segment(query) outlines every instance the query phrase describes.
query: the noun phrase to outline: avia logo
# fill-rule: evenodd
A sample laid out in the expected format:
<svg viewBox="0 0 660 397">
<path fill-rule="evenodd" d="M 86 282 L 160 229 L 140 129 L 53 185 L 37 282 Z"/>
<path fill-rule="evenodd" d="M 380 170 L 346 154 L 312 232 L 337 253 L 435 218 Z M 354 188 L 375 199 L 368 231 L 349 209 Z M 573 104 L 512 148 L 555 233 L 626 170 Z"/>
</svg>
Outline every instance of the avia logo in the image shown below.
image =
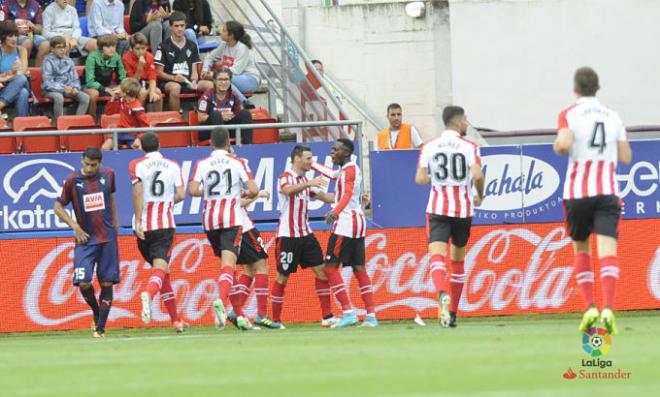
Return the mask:
<svg viewBox="0 0 660 397">
<path fill-rule="evenodd" d="M 533 206 L 546 200 L 552 196 L 560 185 L 560 177 L 556 170 L 549 164 L 539 159 L 527 156 L 509 155 L 491 155 L 482 157 L 484 163 L 483 170 L 486 182 L 485 189 L 485 198 L 480 209 L 488 211 L 504 211 Z"/>
<path fill-rule="evenodd" d="M 567 371 L 563 374 L 563 378 L 566 379 L 575 379 L 577 376 L 578 375 L 574 373 L 570 367 L 569 367 Z"/>
<path fill-rule="evenodd" d="M 32 192 L 29 198 L 29 203 L 34 203 L 39 197 L 43 196 L 50 199 L 54 199 L 58 197 L 60 193 L 62 183 L 68 173 L 74 171 L 74 167 L 67 163 L 58 160 L 50 159 L 36 159 L 23 162 L 15 166 L 8 171 L 3 180 L 3 186 L 5 191 L 13 200 L 14 205 L 27 193 Z M 57 175 L 59 178 L 54 177 L 53 174 Z"/>
</svg>

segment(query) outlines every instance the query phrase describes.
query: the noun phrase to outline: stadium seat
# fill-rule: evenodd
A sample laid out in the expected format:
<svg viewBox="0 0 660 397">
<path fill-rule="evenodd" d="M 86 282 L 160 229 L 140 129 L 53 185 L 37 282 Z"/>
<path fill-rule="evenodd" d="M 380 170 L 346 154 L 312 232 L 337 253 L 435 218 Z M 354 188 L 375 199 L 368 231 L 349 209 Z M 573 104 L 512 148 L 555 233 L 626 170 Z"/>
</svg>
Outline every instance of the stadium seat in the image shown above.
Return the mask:
<svg viewBox="0 0 660 397">
<path fill-rule="evenodd" d="M 199 52 L 202 53 L 209 52 L 213 50 L 219 46 L 219 43 L 216 41 L 206 41 L 206 36 L 197 36 L 198 46 Z"/>
<path fill-rule="evenodd" d="M 16 143 L 19 150 L 28 153 L 41 153 L 56 152 L 60 150 L 60 142 L 58 136 L 54 135 L 52 136 L 25 136 L 16 138 Z M 32 116 L 28 117 L 15 117 L 12 122 L 13 130 L 17 132 L 55 130 L 49 118 L 45 116 Z"/>
<path fill-rule="evenodd" d="M 129 35 L 131 34 L 130 18 L 130 15 L 124 15 L 124 28 L 128 36 Z"/>
<path fill-rule="evenodd" d="M 269 128 L 265 129 L 253 129 L 253 144 L 279 143 L 279 130 L 275 128 Z M 271 117 L 265 108 L 260 107 L 250 110 L 254 124 L 258 124 L 277 123 L 277 119 Z"/>
<path fill-rule="evenodd" d="M 150 112 L 146 113 L 147 119 L 151 127 L 189 126 L 183 119 L 180 113 L 175 111 L 166 111 L 164 112 Z M 190 131 L 178 131 L 176 132 L 166 132 L 159 134 L 160 146 L 163 147 L 186 147 L 191 145 Z"/>
<path fill-rule="evenodd" d="M 82 35 L 82 36 L 87 37 L 89 37 L 88 22 L 88 17 L 86 16 L 81 16 L 79 19 Z M 82 2 L 77 2 L 80 3 Z"/>
<path fill-rule="evenodd" d="M 209 140 L 199 141 L 198 138 L 198 131 L 192 131 L 191 134 L 192 146 L 209 146 Z M 200 124 L 198 118 L 196 110 L 191 110 L 188 114 L 188 122 L 190 126 L 195 126 Z"/>
<path fill-rule="evenodd" d="M 82 135 L 68 136 L 64 136 L 63 141 L 63 147 L 69 151 L 83 151 L 89 147 L 100 147 L 102 144 L 102 136 L 99 134 L 80 134 Z M 57 118 L 57 130 L 90 129 L 99 128 L 91 115 L 64 115 Z"/>
<path fill-rule="evenodd" d="M 0 137 L 0 154 L 10 154 L 16 152 L 17 150 L 15 137 Z M 0 118 L 0 132 L 11 132 L 11 130 L 7 128 L 7 122 L 5 118 Z"/>
</svg>

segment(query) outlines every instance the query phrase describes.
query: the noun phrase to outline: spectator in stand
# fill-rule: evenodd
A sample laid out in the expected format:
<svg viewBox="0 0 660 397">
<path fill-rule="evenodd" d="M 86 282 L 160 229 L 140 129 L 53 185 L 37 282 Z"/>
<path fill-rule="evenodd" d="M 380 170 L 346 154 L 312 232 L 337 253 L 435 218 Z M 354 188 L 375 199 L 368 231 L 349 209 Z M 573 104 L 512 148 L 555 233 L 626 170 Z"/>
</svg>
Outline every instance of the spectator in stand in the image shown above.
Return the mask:
<svg viewBox="0 0 660 397">
<path fill-rule="evenodd" d="M 120 86 L 119 98 L 120 104 L 120 118 L 118 128 L 140 128 L 149 126 L 144 107 L 137 98 L 140 92 L 141 88 L 139 81 L 133 78 L 128 78 L 123 80 Z M 144 133 L 128 132 L 130 133 L 122 133 L 118 134 L 118 142 L 120 146 L 127 145 L 134 149 L 141 149 L 141 143 L 140 138 Z M 112 150 L 113 143 L 111 138 L 107 138 L 102 147 L 103 150 Z"/>
<path fill-rule="evenodd" d="M 42 81 L 41 88 L 44 96 L 53 99 L 53 108 L 55 119 L 63 114 L 64 98 L 67 97 L 77 100 L 78 104 L 76 114 L 81 115 L 87 112 L 90 100 L 89 95 L 81 91 L 81 84 L 73 60 L 67 56 L 67 40 L 62 36 L 56 36 L 49 40 L 51 52 L 46 58 L 42 66 Z"/>
<path fill-rule="evenodd" d="M 180 111 L 180 93 L 203 92 L 213 87 L 213 83 L 209 81 L 199 81 L 197 70 L 197 65 L 200 61 L 196 44 L 185 37 L 184 32 L 186 24 L 186 17 L 182 12 L 174 11 L 170 17 L 171 37 L 160 44 L 153 59 L 157 67 L 158 78 L 161 82 L 161 91 L 168 95 L 169 110 Z"/>
<path fill-rule="evenodd" d="M 261 76 L 258 70 L 251 50 L 253 46 L 250 35 L 245 32 L 243 25 L 236 21 L 227 21 L 221 31 L 221 38 L 223 43 L 209 54 L 204 60 L 202 71 L 202 78 L 212 80 L 212 72 L 219 67 L 226 67 L 231 69 L 233 74 L 232 85 L 233 83 L 233 91 L 237 93 L 242 102 L 246 101 L 245 93 L 252 93 L 256 91 L 261 81 Z"/>
<path fill-rule="evenodd" d="M 197 113 L 198 119 L 202 125 L 248 124 L 252 124 L 252 117 L 250 111 L 243 108 L 240 100 L 237 94 L 233 91 L 231 83 L 232 79 L 232 72 L 230 68 L 222 67 L 213 72 L 214 85 L 215 87 L 204 92 L 198 103 Z M 253 129 L 243 129 L 241 132 L 241 144 L 252 144 Z M 197 138 L 201 141 L 209 139 L 210 131 L 200 131 Z M 229 135 L 233 138 L 235 135 L 235 130 L 231 130 Z"/>
<path fill-rule="evenodd" d="M 208 35 L 212 28 L 213 20 L 209 3 L 207 0 L 174 0 L 172 7 L 176 11 L 182 11 L 186 16 L 187 24 L 185 34 L 187 39 L 198 44 L 197 36 Z"/>
<path fill-rule="evenodd" d="M 129 45 L 127 39 L 128 36 L 124 28 L 124 4 L 118 0 L 95 0 L 92 4 L 88 16 L 88 27 L 90 36 L 98 39 L 102 35 L 113 35 L 117 41 L 117 51 L 121 54 L 127 51 Z"/>
<path fill-rule="evenodd" d="M 152 54 L 146 50 L 147 43 L 147 39 L 144 34 L 139 32 L 130 36 L 130 40 L 131 50 L 125 53 L 122 58 L 123 63 L 126 70 L 127 76 L 137 79 L 141 84 L 141 89 L 138 98 L 143 105 L 147 103 L 154 103 L 154 111 L 162 111 L 163 105 L 162 94 L 157 85 L 157 74 L 154 62 L 154 58 Z"/>
<path fill-rule="evenodd" d="M 29 116 L 29 82 L 26 76 L 28 64 L 28 59 L 27 50 L 23 47 L 18 47 L 18 31 L 14 21 L 2 21 L 0 24 L 0 113 L 7 106 L 13 104 L 15 105 L 16 116 Z"/>
<path fill-rule="evenodd" d="M 157 48 L 165 38 L 170 36 L 168 19 L 171 13 L 168 0 L 136 0 L 134 3 L 130 12 L 130 22 L 131 32 L 134 34 L 138 32 L 144 34 L 148 39 L 148 41 L 152 48 Z"/>
<path fill-rule="evenodd" d="M 117 40 L 115 36 L 111 35 L 103 35 L 98 38 L 98 49 L 88 55 L 85 66 L 85 92 L 90 96 L 89 114 L 96 118 L 97 104 L 99 96 L 110 96 L 113 100 L 119 91 L 117 84 L 126 78 L 126 73 L 120 57 L 116 50 Z"/>
<path fill-rule="evenodd" d="M 50 40 L 57 36 L 61 36 L 65 39 L 67 47 L 67 54 L 71 51 L 79 51 L 84 57 L 96 49 L 97 45 L 96 40 L 91 38 L 82 36 L 82 32 L 76 8 L 69 4 L 73 0 L 56 0 L 47 7 L 43 13 L 43 22 L 44 24 L 43 35 L 46 39 Z"/>
<path fill-rule="evenodd" d="M 46 38 L 41 35 L 43 31 L 42 20 L 42 10 L 39 4 L 34 0 L 6 0 L 2 8 L 5 20 L 10 20 L 15 22 L 19 33 L 18 43 L 27 50 L 30 57 L 34 55 L 36 67 L 40 67 L 45 57 L 49 51 L 49 44 Z"/>
<path fill-rule="evenodd" d="M 419 133 L 415 127 L 409 124 L 402 123 L 402 109 L 400 105 L 396 103 L 392 103 L 387 108 L 387 116 L 389 123 L 389 127 L 382 130 L 377 134 L 377 146 L 379 150 L 406 149 L 411 149 L 420 147 L 423 143 Z"/>
</svg>

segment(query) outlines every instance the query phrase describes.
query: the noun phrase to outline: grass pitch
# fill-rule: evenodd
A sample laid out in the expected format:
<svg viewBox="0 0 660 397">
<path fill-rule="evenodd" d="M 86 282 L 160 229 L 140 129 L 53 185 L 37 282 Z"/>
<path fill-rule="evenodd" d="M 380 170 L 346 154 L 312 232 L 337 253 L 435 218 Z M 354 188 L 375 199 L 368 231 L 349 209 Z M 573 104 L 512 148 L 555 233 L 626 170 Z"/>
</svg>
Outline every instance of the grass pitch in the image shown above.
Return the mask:
<svg viewBox="0 0 660 397">
<path fill-rule="evenodd" d="M 583 369 L 582 360 L 591 359 L 581 348 L 577 315 L 504 317 L 460 319 L 458 329 L 441 329 L 435 321 L 427 320 L 427 327 L 420 327 L 409 321 L 397 323 L 382 323 L 380 328 L 331 330 L 312 325 L 294 326 L 284 331 L 268 330 L 241 332 L 231 328 L 221 331 L 208 327 L 194 327 L 187 334 L 177 335 L 167 328 L 108 330 L 106 339 L 94 340 L 89 331 L 56 332 L 0 335 L 0 396 L 150 396 L 420 396 L 580 396 L 590 394 L 601 396 L 632 396 L 657 395 L 660 385 L 660 345 L 656 338 L 660 330 L 660 312 L 619 312 L 618 321 L 621 335 L 614 337 L 610 352 L 601 360 L 611 360 L 613 366 L 599 371 L 631 371 L 630 379 L 565 379 L 561 376 L 569 367 L 576 373 Z"/>
</svg>

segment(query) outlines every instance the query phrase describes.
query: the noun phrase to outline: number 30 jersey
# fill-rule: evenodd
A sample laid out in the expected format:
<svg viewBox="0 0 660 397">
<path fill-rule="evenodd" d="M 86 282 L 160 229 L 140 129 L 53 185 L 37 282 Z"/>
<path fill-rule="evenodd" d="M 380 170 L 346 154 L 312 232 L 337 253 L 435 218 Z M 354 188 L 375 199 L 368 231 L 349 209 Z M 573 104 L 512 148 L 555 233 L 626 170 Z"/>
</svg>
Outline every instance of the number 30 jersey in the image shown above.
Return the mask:
<svg viewBox="0 0 660 397">
<path fill-rule="evenodd" d="M 618 191 L 614 176 L 616 171 L 618 156 L 618 142 L 627 140 L 625 128 L 617 113 L 601 105 L 595 97 L 580 97 L 576 103 L 559 113 L 558 130 L 568 128 L 573 132 L 574 138 L 569 157 L 569 161 L 564 186 L 563 199 L 575 199 L 591 197 L 602 195 L 617 195 Z"/>
<path fill-rule="evenodd" d="M 174 197 L 176 193 L 176 188 L 184 185 L 180 166 L 175 162 L 164 157 L 158 152 L 150 152 L 143 157 L 131 161 L 129 165 L 129 171 L 132 184 L 142 182 L 143 192 L 143 210 L 141 220 L 144 231 L 149 231 L 162 229 L 175 228 L 173 215 Z"/>
<path fill-rule="evenodd" d="M 221 148 L 212 152 L 211 156 L 200 160 L 196 163 L 191 180 L 202 183 L 204 204 L 203 211 L 203 222 L 204 230 L 213 230 L 224 229 L 243 225 L 243 212 L 240 207 L 241 190 L 242 184 L 253 178 L 246 160 L 229 153 Z"/>
<path fill-rule="evenodd" d="M 481 163 L 478 147 L 473 143 L 463 139 L 458 132 L 451 130 L 446 130 L 437 138 L 426 143 L 420 151 L 418 163 L 418 168 L 427 168 L 430 176 L 432 186 L 426 211 L 427 213 L 458 218 L 467 218 L 473 216 L 473 199 L 470 193 L 471 185 L 471 179 L 470 166 Z"/>
</svg>

